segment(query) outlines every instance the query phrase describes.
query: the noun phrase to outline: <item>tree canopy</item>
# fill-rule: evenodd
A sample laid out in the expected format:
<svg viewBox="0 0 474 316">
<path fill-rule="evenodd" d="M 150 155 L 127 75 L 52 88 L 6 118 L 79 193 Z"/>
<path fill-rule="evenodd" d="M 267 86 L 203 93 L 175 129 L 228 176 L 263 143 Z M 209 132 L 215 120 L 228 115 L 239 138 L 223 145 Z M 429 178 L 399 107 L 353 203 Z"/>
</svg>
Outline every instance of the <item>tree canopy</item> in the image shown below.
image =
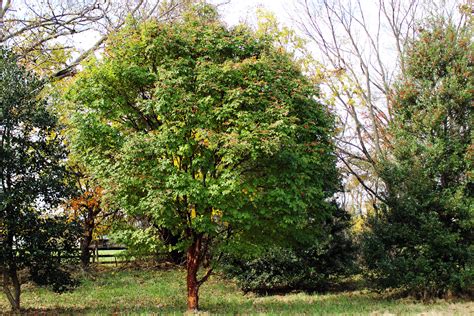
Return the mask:
<svg viewBox="0 0 474 316">
<path fill-rule="evenodd" d="M 82 153 L 84 162 L 98 176 L 106 194 L 128 213 L 146 215 L 156 227 L 169 229 L 180 237 L 182 247 L 187 251 L 188 309 L 198 308 L 198 288 L 209 276 L 210 270 L 198 281 L 197 272 L 204 257 L 219 257 L 219 250 L 231 248 L 230 240 L 246 241 L 255 244 L 272 237 L 272 242 L 295 236 L 299 230 L 301 238 L 308 223 L 321 221 L 332 212 L 333 206 L 329 201 L 339 186 L 331 138 L 334 121 L 328 111 L 315 101 L 315 87 L 302 75 L 301 71 L 284 52 L 273 48 L 268 38 L 258 37 L 245 27 L 228 28 L 223 25 L 212 7 L 201 5 L 178 22 L 165 24 L 154 21 L 139 23 L 131 22 L 109 40 L 102 59 L 89 63 L 67 95 L 76 113 L 71 141 L 73 149 Z"/>
</svg>

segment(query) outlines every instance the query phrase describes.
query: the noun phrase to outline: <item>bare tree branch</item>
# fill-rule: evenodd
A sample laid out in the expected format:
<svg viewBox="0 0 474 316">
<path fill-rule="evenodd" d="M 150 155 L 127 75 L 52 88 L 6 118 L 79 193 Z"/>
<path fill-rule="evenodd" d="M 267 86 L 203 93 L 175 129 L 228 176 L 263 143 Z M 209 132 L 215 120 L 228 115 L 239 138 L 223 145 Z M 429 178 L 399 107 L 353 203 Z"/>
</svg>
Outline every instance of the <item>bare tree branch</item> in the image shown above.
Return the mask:
<svg viewBox="0 0 474 316">
<path fill-rule="evenodd" d="M 336 140 L 339 159 L 347 172 L 356 178 L 367 193 L 367 198 L 375 197 L 383 201 L 379 192 L 384 189 L 384 184 L 378 180 L 376 163 L 387 156 L 386 150 L 391 147 L 390 138 L 385 129 L 391 121 L 391 110 L 390 99 L 393 80 L 404 72 L 405 64 L 403 57 L 405 43 L 415 36 L 418 21 L 429 16 L 443 16 L 454 18 L 457 7 L 464 0 L 375 0 L 369 4 L 367 0 L 298 0 L 297 8 L 298 12 L 294 20 L 315 47 L 315 55 L 321 58 L 326 75 L 321 84 L 324 101 L 333 103 L 341 125 Z M 371 179 L 363 180 L 361 174 L 367 175 Z"/>
<path fill-rule="evenodd" d="M 92 45 L 73 58 L 64 61 L 62 66 L 53 70 L 51 75 L 57 79 L 74 74 L 76 66 L 101 48 L 111 32 L 115 31 L 124 25 L 127 17 L 132 17 L 138 20 L 145 20 L 150 18 L 163 19 L 171 19 L 179 16 L 183 9 L 195 0 L 173 0 L 169 1 L 151 0 L 81 0 L 73 1 L 51 0 L 28 0 L 8 1 L 1 0 L 0 5 L 0 46 L 9 47 L 34 66 L 36 58 L 30 58 L 31 53 L 43 49 L 47 51 L 48 47 L 64 45 L 65 47 L 78 46 L 74 41 L 79 34 L 93 31 L 95 33 L 86 33 L 94 37 L 100 34 Z"/>
</svg>

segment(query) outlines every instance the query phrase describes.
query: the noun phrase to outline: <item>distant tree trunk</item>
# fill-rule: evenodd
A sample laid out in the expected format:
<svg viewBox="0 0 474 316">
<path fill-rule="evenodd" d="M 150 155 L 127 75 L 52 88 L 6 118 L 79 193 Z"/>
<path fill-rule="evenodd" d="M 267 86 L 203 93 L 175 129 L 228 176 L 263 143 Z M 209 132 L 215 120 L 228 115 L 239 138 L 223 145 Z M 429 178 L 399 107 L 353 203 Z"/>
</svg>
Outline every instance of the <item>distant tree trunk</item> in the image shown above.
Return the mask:
<svg viewBox="0 0 474 316">
<path fill-rule="evenodd" d="M 83 239 L 82 237 L 80 248 L 81 253 L 80 256 L 81 264 L 83 268 L 87 268 L 89 266 L 90 260 L 90 250 L 89 248 L 93 238 L 93 232 L 95 227 L 94 223 L 93 214 L 87 214 L 87 217 L 84 222 Z M 91 213 L 91 211 L 87 212 Z"/>
<path fill-rule="evenodd" d="M 198 293 L 200 284 L 197 279 L 197 273 L 199 268 L 201 255 L 202 245 L 202 235 L 197 235 L 194 239 L 187 251 L 187 305 L 188 311 L 197 311 L 199 308 L 199 298 Z"/>
<path fill-rule="evenodd" d="M 180 265 L 184 263 L 184 253 L 180 250 L 172 250 L 169 254 L 169 260 L 173 263 L 177 265 Z"/>
<path fill-rule="evenodd" d="M 87 231 L 86 234 L 81 241 L 81 248 L 80 250 L 81 252 L 80 256 L 81 264 L 83 268 L 87 268 L 89 266 L 90 260 L 90 251 L 89 247 L 92 241 L 92 230 L 89 231 L 91 232 Z"/>
<path fill-rule="evenodd" d="M 10 304 L 12 308 L 12 311 L 16 312 L 20 312 L 20 304 L 21 286 L 17 270 L 16 265 L 13 261 L 13 258 L 10 259 L 9 267 L 3 270 L 3 291 L 7 297 Z M 12 288 L 10 290 L 10 282 Z M 12 258 L 13 256 L 11 253 L 10 255 Z"/>
<path fill-rule="evenodd" d="M 21 286 L 16 269 L 12 267 L 11 269 L 3 271 L 3 290 L 9 301 L 13 312 L 20 312 L 20 304 Z M 12 292 L 9 285 L 10 281 L 13 288 Z"/>
<path fill-rule="evenodd" d="M 14 295 L 14 305 L 13 309 L 16 311 L 19 311 L 20 309 L 20 304 L 21 286 L 16 269 L 14 269 L 11 271 L 11 275 L 10 275 L 12 283 Z"/>
<path fill-rule="evenodd" d="M 14 248 L 13 243 L 14 238 L 12 234 L 8 232 L 6 237 L 7 251 L 7 255 L 6 257 L 8 262 L 6 267 L 2 267 L 3 273 L 3 290 L 9 301 L 11 305 L 12 311 L 16 312 L 20 311 L 20 305 L 21 285 L 19 279 L 17 270 L 17 266 L 15 262 Z M 12 287 L 14 289 L 10 289 L 10 282 Z"/>
<path fill-rule="evenodd" d="M 180 241 L 180 239 L 178 235 L 174 235 L 169 229 L 161 228 L 160 231 L 161 238 L 166 246 L 176 246 Z M 171 251 L 170 251 L 168 255 L 168 260 L 175 264 L 181 264 L 183 263 L 185 258 L 184 253 L 182 250 L 175 249 Z"/>
</svg>

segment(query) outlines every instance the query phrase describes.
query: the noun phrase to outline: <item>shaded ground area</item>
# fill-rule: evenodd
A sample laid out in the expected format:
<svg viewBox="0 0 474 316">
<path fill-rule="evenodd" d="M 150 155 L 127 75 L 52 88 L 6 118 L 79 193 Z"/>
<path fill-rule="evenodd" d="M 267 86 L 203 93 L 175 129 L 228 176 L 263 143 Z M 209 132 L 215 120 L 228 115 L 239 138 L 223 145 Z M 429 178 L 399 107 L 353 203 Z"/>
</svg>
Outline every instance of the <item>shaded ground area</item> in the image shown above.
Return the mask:
<svg viewBox="0 0 474 316">
<path fill-rule="evenodd" d="M 35 315 L 66 314 L 143 314 L 182 313 L 186 311 L 184 271 L 175 269 L 161 270 L 120 270 L 106 269 L 84 278 L 80 287 L 71 293 L 58 294 L 31 286 L 25 286 L 22 301 L 27 314 Z M 332 294 L 307 294 L 301 293 L 261 297 L 251 294 L 243 295 L 236 285 L 215 276 L 201 288 L 201 308 L 203 312 L 214 314 L 306 314 L 369 314 L 373 315 L 394 314 L 457 315 L 474 314 L 474 302 L 464 301 L 446 301 L 442 300 L 429 304 L 425 304 L 406 299 L 402 300 L 386 299 L 377 294 L 361 291 L 355 291 Z M 3 294 L 0 298 L 0 310 L 5 313 L 10 309 Z"/>
</svg>

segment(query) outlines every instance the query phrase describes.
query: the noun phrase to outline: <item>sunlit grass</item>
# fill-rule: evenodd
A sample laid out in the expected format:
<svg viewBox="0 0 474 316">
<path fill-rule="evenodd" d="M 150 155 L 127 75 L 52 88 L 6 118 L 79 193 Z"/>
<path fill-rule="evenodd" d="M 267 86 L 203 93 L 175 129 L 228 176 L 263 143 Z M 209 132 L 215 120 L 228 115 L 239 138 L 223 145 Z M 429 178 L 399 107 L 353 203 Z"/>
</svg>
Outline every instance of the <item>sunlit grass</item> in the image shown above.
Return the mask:
<svg viewBox="0 0 474 316">
<path fill-rule="evenodd" d="M 134 259 L 124 256 L 127 254 L 126 250 L 118 249 L 99 249 L 98 254 L 99 252 L 99 256 L 107 255 L 110 257 L 100 257 L 98 258 L 98 262 L 109 263 L 114 263 L 122 261 L 127 259 L 129 260 Z"/>
<path fill-rule="evenodd" d="M 185 279 L 183 270 L 165 270 L 143 271 L 133 270 L 119 271 L 110 268 L 83 278 L 82 285 L 73 292 L 58 294 L 31 286 L 25 286 L 22 298 L 23 307 L 34 313 L 75 314 L 93 314 L 97 315 L 118 313 L 123 314 L 154 314 L 185 313 Z M 201 289 L 201 311 L 213 314 L 276 314 L 280 315 L 309 314 L 343 314 L 347 315 L 368 314 L 374 315 L 391 314 L 414 314 L 427 313 L 431 315 L 466 315 L 474 313 L 474 302 L 454 302 L 438 301 L 429 305 L 409 300 L 390 300 L 373 293 L 363 292 L 350 292 L 334 294 L 309 294 L 299 293 L 261 297 L 251 294 L 243 295 L 233 283 L 214 276 Z M 0 310 L 7 311 L 9 307 L 5 298 L 0 296 Z"/>
</svg>

